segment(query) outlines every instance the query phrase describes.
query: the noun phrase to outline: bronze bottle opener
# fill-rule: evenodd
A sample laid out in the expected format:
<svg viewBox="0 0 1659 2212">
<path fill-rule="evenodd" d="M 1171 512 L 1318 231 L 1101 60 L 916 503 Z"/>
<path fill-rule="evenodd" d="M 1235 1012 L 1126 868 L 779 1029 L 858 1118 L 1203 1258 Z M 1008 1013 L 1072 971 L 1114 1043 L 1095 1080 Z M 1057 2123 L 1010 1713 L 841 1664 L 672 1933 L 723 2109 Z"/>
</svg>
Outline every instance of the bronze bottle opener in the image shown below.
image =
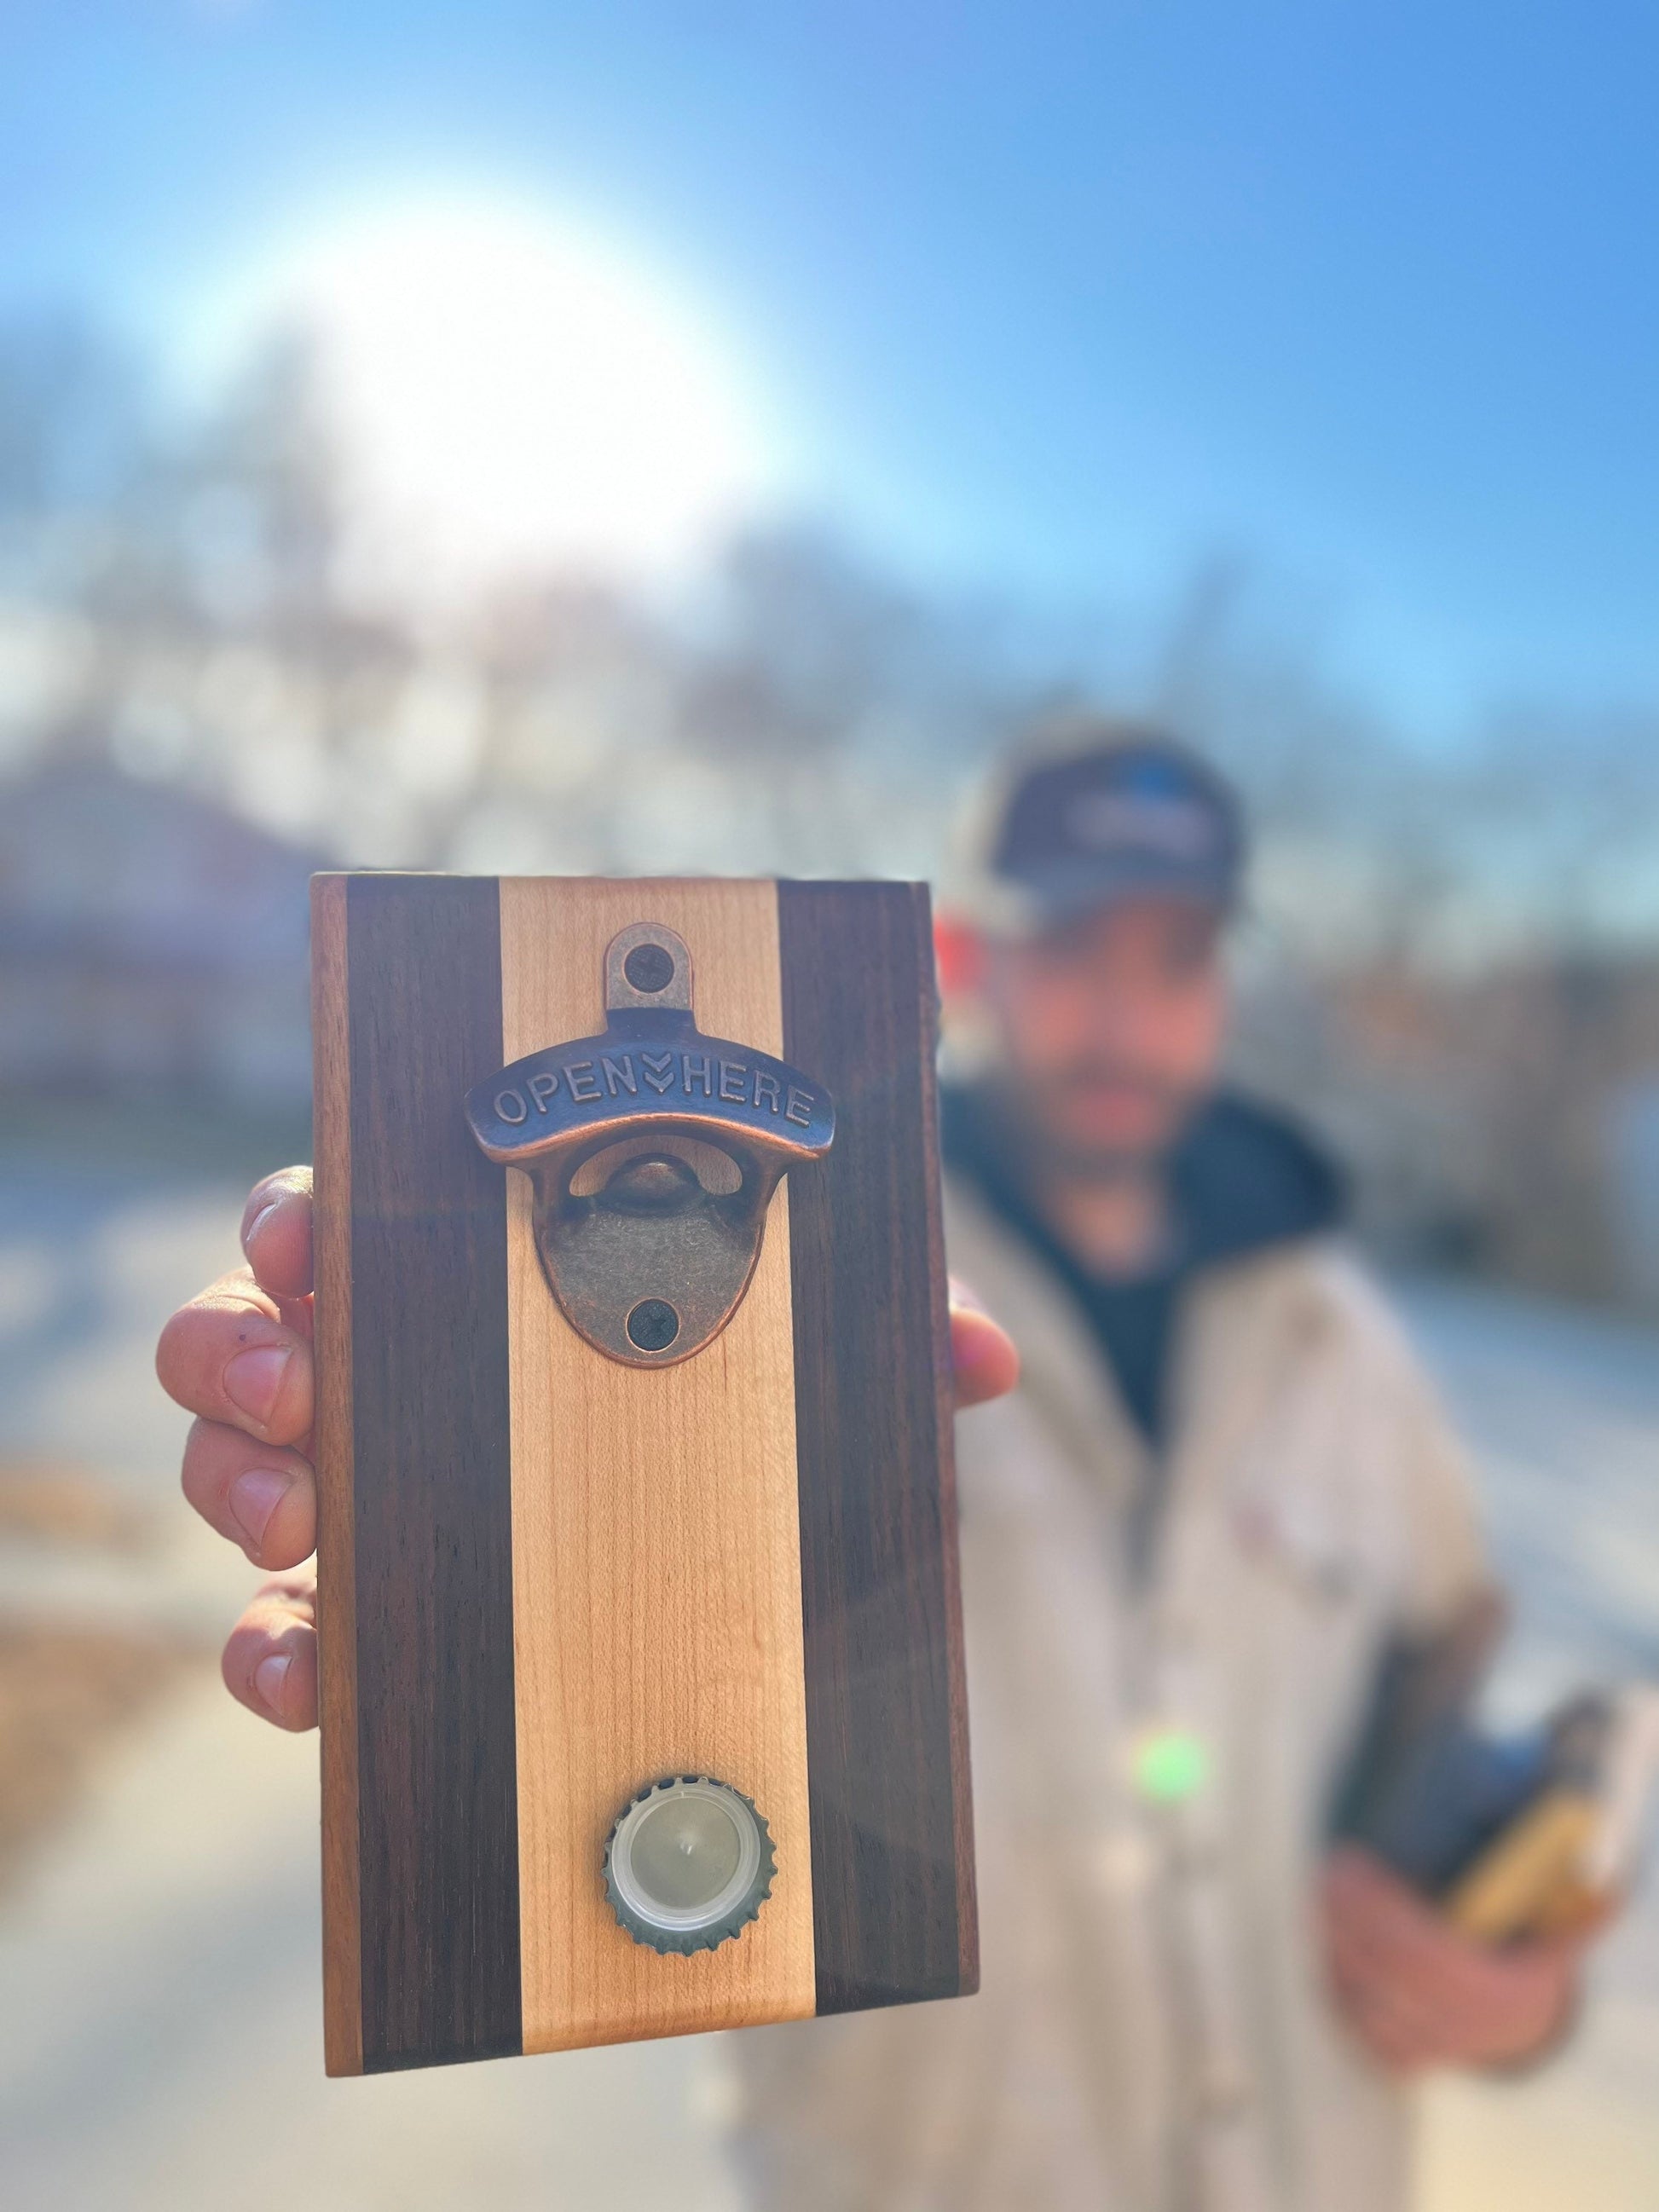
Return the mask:
<svg viewBox="0 0 1659 2212">
<path fill-rule="evenodd" d="M 671 1364 L 701 1352 L 725 1327 L 744 1297 L 759 1257 L 771 1195 L 785 1171 L 823 1157 L 834 1139 L 835 1107 L 823 1086 L 769 1054 L 700 1032 L 693 1018 L 690 954 L 683 939 L 666 927 L 641 921 L 618 933 L 605 952 L 605 1032 L 544 1048 L 516 1061 L 466 1094 L 466 1120 L 489 1158 L 524 1170 L 534 1187 L 534 1231 L 543 1271 L 562 1311 L 586 1341 L 611 1358 L 640 1367 Z"/>
</svg>

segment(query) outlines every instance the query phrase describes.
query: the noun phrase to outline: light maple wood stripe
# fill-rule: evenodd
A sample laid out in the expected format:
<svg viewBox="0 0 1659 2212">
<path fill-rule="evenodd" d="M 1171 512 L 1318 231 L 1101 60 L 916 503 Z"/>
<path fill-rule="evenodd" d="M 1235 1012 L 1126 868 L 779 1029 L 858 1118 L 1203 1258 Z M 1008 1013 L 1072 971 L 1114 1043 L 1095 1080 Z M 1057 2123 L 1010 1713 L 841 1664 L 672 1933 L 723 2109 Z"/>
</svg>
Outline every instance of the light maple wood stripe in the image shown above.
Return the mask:
<svg viewBox="0 0 1659 2212">
<path fill-rule="evenodd" d="M 773 1200 L 760 1264 L 738 1313 L 705 1352 L 654 1371 L 623 1367 L 590 1349 L 562 1319 L 543 1279 L 533 1242 L 528 1180 L 508 1170 L 513 1528 L 523 2041 L 526 2051 L 808 2015 L 815 2001 L 787 1184 Z M 781 1054 L 782 1029 L 775 889 L 769 883 L 592 882 L 502 878 L 500 886 L 504 1057 L 603 1029 L 602 952 L 628 922 L 653 920 L 679 931 L 691 950 L 696 1019 L 702 1030 Z M 750 1795 L 767 1817 L 777 1847 L 778 1878 L 757 1922 L 714 1952 L 665 1957 L 632 1942 L 615 1924 L 599 1878 L 603 1843 L 614 1816 L 641 1786 L 665 1774 L 709 1771 Z"/>
<path fill-rule="evenodd" d="M 318 1590 L 323 1819 L 322 1850 L 325 2066 L 331 2075 L 362 2071 L 353 1474 L 353 1389 L 351 1336 L 349 1080 L 345 877 L 321 874 L 312 884 L 314 1203 L 313 1242 L 317 1387 L 315 1447 L 319 1490 Z"/>
</svg>

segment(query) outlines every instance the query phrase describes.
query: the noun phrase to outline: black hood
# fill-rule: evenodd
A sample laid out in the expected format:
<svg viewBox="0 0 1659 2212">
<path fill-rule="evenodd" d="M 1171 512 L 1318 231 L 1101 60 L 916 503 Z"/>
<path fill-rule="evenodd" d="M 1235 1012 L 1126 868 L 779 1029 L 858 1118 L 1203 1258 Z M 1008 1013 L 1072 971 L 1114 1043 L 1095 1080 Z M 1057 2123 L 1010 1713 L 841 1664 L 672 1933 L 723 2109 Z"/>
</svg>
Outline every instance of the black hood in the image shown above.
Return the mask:
<svg viewBox="0 0 1659 2212">
<path fill-rule="evenodd" d="M 1170 1261 L 1182 1272 L 1326 1232 L 1340 1225 L 1347 1212 L 1347 1179 L 1312 1135 L 1286 1114 L 1231 1091 L 1221 1091 L 1196 1115 L 1171 1156 L 1169 1168 L 1176 1243 Z M 975 1182 L 996 1211 L 1019 1223 L 1029 1219 L 1029 1201 L 1022 1192 L 1018 1144 L 1003 1127 L 993 1097 L 975 1090 L 947 1088 L 942 1100 L 942 1131 L 945 1160 L 953 1171 Z"/>
</svg>

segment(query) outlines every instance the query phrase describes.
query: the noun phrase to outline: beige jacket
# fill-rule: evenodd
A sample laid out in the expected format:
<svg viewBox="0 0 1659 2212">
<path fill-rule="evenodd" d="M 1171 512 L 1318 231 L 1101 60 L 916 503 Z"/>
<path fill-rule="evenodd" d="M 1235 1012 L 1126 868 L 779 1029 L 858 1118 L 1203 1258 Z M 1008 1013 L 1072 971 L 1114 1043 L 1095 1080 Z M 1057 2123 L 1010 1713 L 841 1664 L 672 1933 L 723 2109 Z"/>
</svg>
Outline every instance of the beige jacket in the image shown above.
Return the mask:
<svg viewBox="0 0 1659 2212">
<path fill-rule="evenodd" d="M 1442 1626 L 1482 1579 L 1480 1547 L 1462 1458 L 1404 1340 L 1358 1265 L 1331 1242 L 1291 1245 L 1201 1276 L 1183 1318 L 1159 1550 L 1146 1584 L 1131 1589 L 1122 1569 L 1124 1516 L 1145 1454 L 1084 1322 L 1039 1261 L 960 1189 L 949 1200 L 951 1265 L 1012 1330 L 1024 1359 L 1020 1389 L 958 1424 L 963 1582 L 981 1921 L 982 1990 L 975 1998 L 773 2029 L 733 2039 L 744 2089 L 744 2148 L 765 2212 L 1398 2212 L 1409 2197 L 1409 2101 L 1357 2053 L 1326 1999 L 1314 1908 L 1325 1808 L 1357 1730 L 1382 1644 L 1395 1632 Z M 1133 1753 L 1151 1729 L 1174 1725 L 1204 1747 L 1208 1778 L 1179 1803 L 1150 1803 L 1133 1783 Z"/>
</svg>

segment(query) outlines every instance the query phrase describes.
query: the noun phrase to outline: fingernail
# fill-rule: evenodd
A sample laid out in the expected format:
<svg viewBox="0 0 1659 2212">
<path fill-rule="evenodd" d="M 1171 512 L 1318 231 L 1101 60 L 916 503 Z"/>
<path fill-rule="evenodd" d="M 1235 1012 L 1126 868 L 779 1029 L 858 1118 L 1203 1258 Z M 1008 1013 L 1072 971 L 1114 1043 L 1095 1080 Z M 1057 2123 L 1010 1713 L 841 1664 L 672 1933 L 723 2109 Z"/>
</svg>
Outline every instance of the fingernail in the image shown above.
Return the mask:
<svg viewBox="0 0 1659 2212">
<path fill-rule="evenodd" d="M 264 1204 L 249 1224 L 241 1238 L 245 1252 L 249 1249 L 261 1225 L 276 1209 L 281 1202 L 280 1199 L 273 1198 Z"/>
<path fill-rule="evenodd" d="M 275 1654 L 262 1660 L 255 1668 L 252 1680 L 256 1692 L 270 1711 L 280 1715 L 284 1686 L 291 1663 L 289 1654 Z"/>
<path fill-rule="evenodd" d="M 280 1346 L 261 1346 L 239 1352 L 228 1363 L 222 1378 L 224 1391 L 239 1410 L 260 1425 L 264 1425 L 275 1407 L 291 1351 Z"/>
<path fill-rule="evenodd" d="M 292 1486 L 293 1476 L 279 1470 L 258 1468 L 243 1472 L 230 1486 L 228 1501 L 234 1517 L 255 1551 L 262 1547 L 265 1531 L 274 1512 Z"/>
</svg>

